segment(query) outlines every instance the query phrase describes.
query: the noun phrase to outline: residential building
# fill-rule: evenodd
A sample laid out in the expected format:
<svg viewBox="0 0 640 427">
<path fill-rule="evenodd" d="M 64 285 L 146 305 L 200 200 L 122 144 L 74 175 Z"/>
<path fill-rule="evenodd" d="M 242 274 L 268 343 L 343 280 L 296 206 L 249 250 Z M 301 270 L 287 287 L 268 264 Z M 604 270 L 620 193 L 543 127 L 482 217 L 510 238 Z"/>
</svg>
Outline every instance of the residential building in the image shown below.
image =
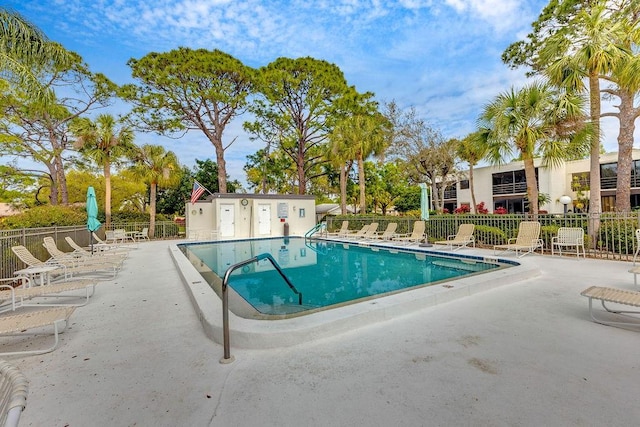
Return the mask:
<svg viewBox="0 0 640 427">
<path fill-rule="evenodd" d="M 503 207 L 510 213 L 523 213 L 528 211 L 528 202 L 526 198 L 526 180 L 522 161 L 515 161 L 507 164 L 474 168 L 474 190 L 477 204 L 483 202 L 490 213 L 499 207 Z M 569 211 L 587 211 L 586 202 L 589 198 L 588 186 L 589 182 L 590 160 L 586 159 L 565 162 L 557 167 L 543 167 L 541 159 L 535 159 L 535 164 L 539 193 L 548 195 L 550 202 L 541 205 L 538 209 L 551 213 L 564 212 L 564 206 L 560 201 L 561 196 L 569 196 L 572 202 L 567 206 Z M 615 210 L 615 202 L 617 171 L 617 153 L 607 153 L 600 156 L 601 180 L 601 199 L 603 212 Z M 471 194 L 468 178 L 468 171 L 464 171 L 462 178 L 453 186 L 448 187 L 445 192 L 444 206 L 451 212 L 462 205 L 471 205 Z M 633 151 L 633 165 L 631 177 L 631 208 L 640 207 L 640 149 Z"/>
</svg>

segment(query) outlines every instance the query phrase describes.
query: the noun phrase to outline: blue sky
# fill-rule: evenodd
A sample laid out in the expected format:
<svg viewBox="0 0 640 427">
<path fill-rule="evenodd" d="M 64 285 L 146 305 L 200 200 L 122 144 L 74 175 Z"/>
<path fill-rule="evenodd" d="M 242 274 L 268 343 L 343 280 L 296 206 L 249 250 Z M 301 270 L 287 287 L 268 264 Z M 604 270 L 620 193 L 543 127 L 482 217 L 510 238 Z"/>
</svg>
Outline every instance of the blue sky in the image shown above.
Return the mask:
<svg viewBox="0 0 640 427">
<path fill-rule="evenodd" d="M 281 56 L 294 58 L 309 56 L 335 63 L 344 73 L 348 82 L 361 92 L 372 91 L 380 102 L 395 100 L 403 108 L 414 107 L 421 117 L 440 130 L 447 137 L 462 137 L 474 130 L 475 121 L 483 106 L 502 91 L 525 84 L 524 70 L 511 70 L 501 62 L 500 55 L 509 44 L 523 38 L 547 1 L 530 0 L 179 0 L 10 0 L 5 5 L 19 12 L 43 30 L 49 38 L 80 54 L 93 71 L 102 72 L 118 84 L 131 82 L 130 68 L 125 64 L 129 58 L 139 58 L 150 52 L 165 52 L 180 46 L 223 50 L 252 67 L 263 66 Z M 215 158 L 213 146 L 195 131 L 178 141 L 147 134 L 140 134 L 135 142 L 161 144 L 174 151 L 185 165 L 192 166 L 195 159 Z M 229 176 L 244 183 L 245 156 L 263 147 L 257 142 L 251 142 L 242 130 L 242 120 L 238 119 L 226 130 L 225 141 L 237 140 L 226 152 Z M 615 150 L 616 130 L 608 131 L 604 122 L 605 146 L 609 152 Z"/>
</svg>

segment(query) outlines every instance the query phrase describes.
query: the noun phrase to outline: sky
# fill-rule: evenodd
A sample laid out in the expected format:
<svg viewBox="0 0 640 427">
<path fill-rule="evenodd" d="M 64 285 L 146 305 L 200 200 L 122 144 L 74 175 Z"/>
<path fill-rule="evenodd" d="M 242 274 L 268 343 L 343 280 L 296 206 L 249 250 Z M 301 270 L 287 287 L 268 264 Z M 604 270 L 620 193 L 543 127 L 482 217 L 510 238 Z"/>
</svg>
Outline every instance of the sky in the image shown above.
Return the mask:
<svg viewBox="0 0 640 427">
<path fill-rule="evenodd" d="M 101 72 L 118 84 L 133 83 L 127 61 L 131 58 L 140 58 L 151 52 L 166 52 L 179 47 L 219 49 L 254 67 L 265 66 L 279 57 L 295 58 L 308 56 L 334 63 L 342 70 L 348 83 L 361 92 L 373 92 L 380 103 L 394 101 L 403 109 L 415 108 L 419 116 L 441 132 L 446 138 L 463 137 L 473 131 L 482 108 L 501 92 L 526 85 L 525 69 L 510 70 L 501 60 L 501 54 L 509 44 L 524 38 L 547 1 L 533 0 L 170 0 L 8 0 L 4 5 L 18 12 L 40 28 L 50 39 L 79 54 L 94 72 Z M 214 148 L 204 136 L 195 131 L 178 140 L 151 134 L 138 134 L 136 144 L 160 144 L 177 154 L 182 164 L 192 167 L 197 159 L 215 159 Z M 251 141 L 242 128 L 243 120 L 241 116 L 226 129 L 224 136 L 226 143 L 236 140 L 225 152 L 229 177 L 245 183 L 244 165 L 248 156 L 263 147 L 259 141 Z M 615 151 L 617 132 L 611 123 L 603 123 L 605 150 Z M 119 114 L 108 109 L 100 112 Z"/>
</svg>

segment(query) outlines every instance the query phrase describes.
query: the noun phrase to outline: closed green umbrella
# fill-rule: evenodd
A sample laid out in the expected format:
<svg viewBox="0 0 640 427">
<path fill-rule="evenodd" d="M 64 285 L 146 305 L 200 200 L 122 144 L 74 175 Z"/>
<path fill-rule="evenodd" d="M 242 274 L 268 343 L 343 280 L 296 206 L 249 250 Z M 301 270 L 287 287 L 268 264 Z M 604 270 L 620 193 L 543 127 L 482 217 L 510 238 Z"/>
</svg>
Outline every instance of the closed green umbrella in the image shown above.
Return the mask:
<svg viewBox="0 0 640 427">
<path fill-rule="evenodd" d="M 425 183 L 420 183 L 419 185 L 421 189 L 421 219 L 426 221 L 429 220 L 429 207 L 430 205 L 428 188 Z M 428 235 L 424 240 L 424 242 L 418 245 L 424 247 L 429 247 L 433 246 L 428 242 Z"/>
<path fill-rule="evenodd" d="M 428 188 L 426 184 L 424 183 L 420 183 L 419 185 L 421 189 L 421 219 L 424 220 L 428 220 L 429 218 L 429 199 Z"/>
<path fill-rule="evenodd" d="M 93 234 L 101 225 L 97 218 L 98 210 L 97 202 L 94 188 L 90 186 L 87 190 L 86 200 L 87 222 L 87 228 L 90 233 L 91 249 L 92 254 L 93 252 Z"/>
</svg>

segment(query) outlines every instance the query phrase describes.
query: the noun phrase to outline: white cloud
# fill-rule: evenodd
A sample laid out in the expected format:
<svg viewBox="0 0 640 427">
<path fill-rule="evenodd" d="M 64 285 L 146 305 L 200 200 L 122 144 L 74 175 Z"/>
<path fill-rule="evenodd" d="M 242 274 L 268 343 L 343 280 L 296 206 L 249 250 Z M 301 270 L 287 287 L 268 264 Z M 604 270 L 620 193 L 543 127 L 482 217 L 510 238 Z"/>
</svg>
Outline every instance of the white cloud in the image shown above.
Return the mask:
<svg viewBox="0 0 640 427">
<path fill-rule="evenodd" d="M 281 56 L 293 57 L 310 56 L 335 63 L 358 90 L 375 92 L 378 100 L 387 101 L 394 99 L 402 106 L 414 106 L 449 136 L 461 136 L 472 130 L 481 107 L 493 97 L 513 84 L 520 86 L 524 79 L 522 70 L 512 71 L 500 62 L 501 51 L 524 34 L 548 0 L 162 0 L 42 0 L 35 2 L 8 0 L 10 5 L 23 12 L 54 39 L 78 52 L 93 67 L 122 83 L 131 77 L 126 62 L 131 57 L 139 58 L 152 51 L 162 52 L 182 46 L 222 50 L 255 67 L 263 66 Z M 243 179 L 245 156 L 261 148 L 259 142 L 251 142 L 242 129 L 242 118 L 232 123 L 225 135 L 225 141 L 239 138 L 225 153 L 232 179 Z M 183 163 L 193 165 L 195 158 L 215 158 L 213 148 L 206 138 L 194 134 L 179 141 L 141 138 L 142 142 L 162 143 L 177 153 Z"/>
</svg>

